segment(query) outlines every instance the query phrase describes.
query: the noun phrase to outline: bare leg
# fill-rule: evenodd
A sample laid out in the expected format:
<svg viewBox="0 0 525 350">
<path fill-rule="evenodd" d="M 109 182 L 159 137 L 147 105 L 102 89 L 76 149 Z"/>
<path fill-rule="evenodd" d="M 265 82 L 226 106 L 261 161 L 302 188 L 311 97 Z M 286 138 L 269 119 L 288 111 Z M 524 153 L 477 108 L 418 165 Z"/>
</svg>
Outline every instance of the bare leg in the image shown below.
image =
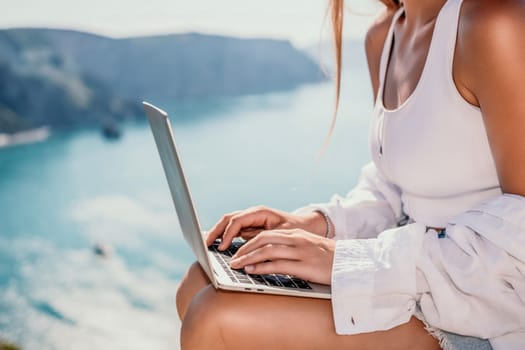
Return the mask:
<svg viewBox="0 0 525 350">
<path fill-rule="evenodd" d="M 340 336 L 336 335 L 333 323 L 331 304 L 328 300 L 218 291 L 204 281 L 197 268 L 192 266 L 179 290 L 177 303 L 180 314 L 184 315 L 181 333 L 181 345 L 183 350 L 214 349 L 270 349 L 274 350 L 283 349 L 341 349 L 350 350 L 354 349 L 393 350 L 429 350 L 440 349 L 438 342 L 425 330 L 423 324 L 413 317 L 408 323 L 387 331 L 349 336 Z M 192 300 L 190 304 L 185 304 L 188 299 Z M 195 273 L 195 280 L 191 279 Z"/>
<path fill-rule="evenodd" d="M 203 271 L 198 262 L 194 262 L 190 267 L 182 279 L 177 291 L 176 300 L 177 312 L 181 321 L 183 320 L 187 309 L 194 296 L 202 289 L 211 284 L 205 272 Z"/>
</svg>

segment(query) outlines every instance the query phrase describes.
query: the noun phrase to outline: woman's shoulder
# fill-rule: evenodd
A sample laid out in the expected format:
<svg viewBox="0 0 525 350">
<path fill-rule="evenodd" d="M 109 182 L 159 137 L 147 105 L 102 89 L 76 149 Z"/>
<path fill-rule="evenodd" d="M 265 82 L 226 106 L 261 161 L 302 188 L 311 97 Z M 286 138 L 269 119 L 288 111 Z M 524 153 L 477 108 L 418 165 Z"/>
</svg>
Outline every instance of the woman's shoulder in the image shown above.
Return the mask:
<svg viewBox="0 0 525 350">
<path fill-rule="evenodd" d="M 373 23 L 368 30 L 365 39 L 365 50 L 371 79 L 375 95 L 377 91 L 379 83 L 379 70 L 380 60 L 385 40 L 391 24 L 394 15 L 397 9 L 393 7 L 385 7 L 375 19 Z"/>
<path fill-rule="evenodd" d="M 376 17 L 371 25 L 368 30 L 365 39 L 365 45 L 370 48 L 376 48 L 379 46 L 382 48 L 385 39 L 391 24 L 393 16 L 395 15 L 397 9 L 392 7 L 385 7 Z"/>
<path fill-rule="evenodd" d="M 501 0 L 497 1 L 489 0 L 465 0 L 462 7 L 458 36 L 458 40 L 470 46 L 471 49 L 477 50 L 484 49 L 489 50 L 494 48 L 493 45 L 504 45 L 512 42 L 513 39 L 521 38 L 518 42 L 523 43 L 523 34 L 525 34 L 525 0 Z"/>
<path fill-rule="evenodd" d="M 491 76 L 500 78 L 511 73 L 511 70 L 523 65 L 523 58 L 525 54 L 524 38 L 525 30 L 525 0 L 464 0 L 459 23 L 455 59 L 455 71 L 456 77 L 462 86 L 478 99 L 480 90 L 490 84 Z M 479 105 L 479 100 L 470 102 Z"/>
</svg>

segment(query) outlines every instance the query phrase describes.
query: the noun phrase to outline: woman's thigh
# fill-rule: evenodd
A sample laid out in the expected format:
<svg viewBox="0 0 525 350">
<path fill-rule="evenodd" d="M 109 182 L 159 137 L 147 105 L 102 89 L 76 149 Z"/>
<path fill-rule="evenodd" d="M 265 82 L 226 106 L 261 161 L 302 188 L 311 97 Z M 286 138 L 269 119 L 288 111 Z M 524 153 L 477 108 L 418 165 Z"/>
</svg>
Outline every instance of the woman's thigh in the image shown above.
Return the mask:
<svg viewBox="0 0 525 350">
<path fill-rule="evenodd" d="M 193 296 L 190 304 L 186 307 L 185 316 L 183 320 L 181 336 L 182 349 L 260 349 L 299 349 L 303 350 L 314 349 L 361 349 L 388 350 L 400 349 L 407 350 L 414 349 L 423 350 L 440 349 L 438 342 L 424 329 L 424 325 L 414 317 L 407 323 L 391 330 L 350 336 L 340 336 L 335 333 L 330 300 L 222 291 L 218 291 L 208 284 L 202 289 L 202 281 L 196 271 L 192 271 L 198 276 L 194 284 L 187 284 L 189 292 L 190 286 L 197 287 L 201 282 L 201 287 Z"/>
<path fill-rule="evenodd" d="M 183 320 L 187 309 L 194 296 L 202 289 L 211 284 L 205 272 L 200 266 L 198 262 L 194 262 L 190 267 L 182 279 L 177 291 L 176 300 L 177 312 L 181 321 Z"/>
</svg>

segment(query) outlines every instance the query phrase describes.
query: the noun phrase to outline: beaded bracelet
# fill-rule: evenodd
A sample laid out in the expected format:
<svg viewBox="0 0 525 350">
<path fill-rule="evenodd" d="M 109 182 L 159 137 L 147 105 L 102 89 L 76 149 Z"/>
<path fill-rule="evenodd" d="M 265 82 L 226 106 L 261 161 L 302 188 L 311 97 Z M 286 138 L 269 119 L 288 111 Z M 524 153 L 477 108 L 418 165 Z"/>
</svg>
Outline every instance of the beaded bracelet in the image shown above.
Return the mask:
<svg viewBox="0 0 525 350">
<path fill-rule="evenodd" d="M 332 235 L 333 229 L 334 231 L 333 225 L 328 215 L 328 214 L 321 210 L 316 210 L 314 211 L 320 213 L 323 217 L 325 221 L 327 227 L 327 231 L 326 232 L 325 237 L 331 237 Z"/>
</svg>

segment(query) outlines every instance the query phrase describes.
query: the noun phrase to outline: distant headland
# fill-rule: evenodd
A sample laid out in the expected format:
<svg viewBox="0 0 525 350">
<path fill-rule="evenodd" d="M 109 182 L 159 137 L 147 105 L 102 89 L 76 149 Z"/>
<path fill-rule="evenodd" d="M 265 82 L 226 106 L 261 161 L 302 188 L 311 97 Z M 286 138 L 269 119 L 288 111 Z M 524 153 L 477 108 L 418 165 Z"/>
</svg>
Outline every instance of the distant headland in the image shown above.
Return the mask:
<svg viewBox="0 0 525 350">
<path fill-rule="evenodd" d="M 193 33 L 118 39 L 110 38 L 77 31 L 50 29 L 0 29 L 0 133 L 11 133 L 43 126 L 48 126 L 54 129 L 65 129 L 78 126 L 99 126 L 109 122 L 117 122 L 143 116 L 139 102 L 144 99 L 165 100 L 250 94 L 293 88 L 305 83 L 317 82 L 325 79 L 318 65 L 308 55 L 292 46 L 288 41 L 264 39 L 242 39 Z"/>
</svg>

